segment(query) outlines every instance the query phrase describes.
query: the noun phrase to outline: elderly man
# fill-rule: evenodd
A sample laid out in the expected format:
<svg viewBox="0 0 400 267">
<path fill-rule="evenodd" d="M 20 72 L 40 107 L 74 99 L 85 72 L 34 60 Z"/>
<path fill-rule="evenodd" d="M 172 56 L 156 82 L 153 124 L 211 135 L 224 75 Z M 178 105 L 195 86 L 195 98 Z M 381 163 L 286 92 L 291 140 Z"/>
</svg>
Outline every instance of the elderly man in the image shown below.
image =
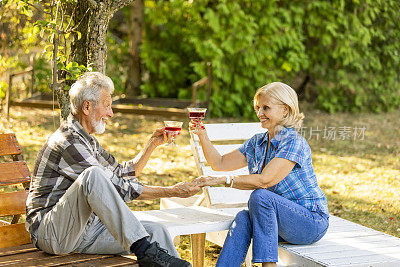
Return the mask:
<svg viewBox="0 0 400 267">
<path fill-rule="evenodd" d="M 93 254 L 122 254 L 133 253 L 138 257 L 139 266 L 192 266 L 187 262 L 180 259 L 169 234 L 163 226 L 154 222 L 139 221 L 125 203 L 134 199 L 153 199 L 163 197 L 190 197 L 201 189 L 193 183 L 184 182 L 168 187 L 155 187 L 143 185 L 136 179 L 146 164 L 153 150 L 158 146 L 166 142 L 170 137 L 166 135 L 163 129 L 157 129 L 153 134 L 140 154 L 134 159 L 127 162 L 118 163 L 114 156 L 104 150 L 91 134 L 100 134 L 104 132 L 107 119 L 113 117 L 111 93 L 115 89 L 110 78 L 98 72 L 91 72 L 83 75 L 70 89 L 70 95 L 72 114 L 49 138 L 39 152 L 36 160 L 27 203 L 27 216 L 26 225 L 33 243 L 40 249 L 51 254 L 63 254 L 73 252 Z"/>
</svg>

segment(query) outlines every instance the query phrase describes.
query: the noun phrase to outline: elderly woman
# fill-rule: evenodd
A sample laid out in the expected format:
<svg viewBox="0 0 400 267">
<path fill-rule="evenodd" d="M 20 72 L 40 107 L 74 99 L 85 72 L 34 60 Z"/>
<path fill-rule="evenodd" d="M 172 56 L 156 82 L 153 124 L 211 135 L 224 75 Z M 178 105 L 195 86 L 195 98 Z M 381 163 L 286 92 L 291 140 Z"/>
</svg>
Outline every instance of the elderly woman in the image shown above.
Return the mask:
<svg viewBox="0 0 400 267">
<path fill-rule="evenodd" d="M 253 263 L 260 263 L 264 266 L 275 266 L 278 259 L 278 242 L 284 241 L 294 244 L 310 244 L 322 238 L 328 229 L 329 221 L 329 216 L 326 197 L 318 185 L 311 158 L 311 151 L 307 141 L 295 130 L 301 127 L 304 116 L 299 110 L 297 94 L 290 86 L 279 82 L 274 82 L 259 88 L 254 97 L 254 108 L 263 128 L 268 130 L 264 133 L 255 135 L 244 143 L 241 147 L 225 155 L 221 156 L 211 143 L 204 128 L 200 123 L 193 123 L 190 127 L 193 132 L 198 135 L 206 158 L 213 169 L 219 171 L 229 171 L 248 166 L 250 174 L 224 177 L 200 177 L 196 179 L 197 183 L 202 186 L 213 186 L 222 184 L 239 189 L 253 190 L 248 203 L 248 210 L 244 210 L 238 213 L 230 229 L 216 266 L 239 266 L 243 263 L 252 237 L 253 241 Z"/>
</svg>

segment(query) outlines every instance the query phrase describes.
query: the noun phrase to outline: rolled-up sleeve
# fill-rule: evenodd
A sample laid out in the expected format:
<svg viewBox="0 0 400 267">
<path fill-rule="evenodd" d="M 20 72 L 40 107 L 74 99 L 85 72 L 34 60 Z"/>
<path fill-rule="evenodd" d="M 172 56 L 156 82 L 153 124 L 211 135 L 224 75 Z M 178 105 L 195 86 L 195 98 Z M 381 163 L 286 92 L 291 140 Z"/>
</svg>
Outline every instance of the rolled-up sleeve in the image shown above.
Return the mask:
<svg viewBox="0 0 400 267">
<path fill-rule="evenodd" d="M 275 156 L 277 158 L 281 158 L 289 160 L 298 164 L 299 167 L 302 167 L 304 163 L 305 159 L 303 151 L 304 150 L 304 146 L 302 141 L 301 138 L 288 138 L 287 140 L 283 141 L 280 143 Z"/>
<path fill-rule="evenodd" d="M 104 149 L 97 143 L 98 148 L 98 152 L 100 156 L 100 160 L 103 165 L 108 165 L 110 170 L 120 177 L 122 177 L 126 179 L 130 179 L 135 178 L 135 172 L 133 162 L 133 160 L 127 161 L 120 163 L 115 159 L 115 157 Z"/>
</svg>

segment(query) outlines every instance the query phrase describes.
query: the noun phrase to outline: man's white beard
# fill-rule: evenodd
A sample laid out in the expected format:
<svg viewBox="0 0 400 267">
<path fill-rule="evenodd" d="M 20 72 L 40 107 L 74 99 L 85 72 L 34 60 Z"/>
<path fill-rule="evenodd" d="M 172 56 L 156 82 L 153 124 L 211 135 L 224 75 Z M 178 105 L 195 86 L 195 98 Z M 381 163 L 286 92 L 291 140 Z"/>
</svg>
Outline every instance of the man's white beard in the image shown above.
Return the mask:
<svg viewBox="0 0 400 267">
<path fill-rule="evenodd" d="M 100 121 L 96 121 L 94 114 L 94 112 L 91 117 L 91 122 L 93 129 L 94 127 L 94 131 L 96 134 L 100 134 L 104 133 L 106 125 L 106 124 L 101 118 Z"/>
</svg>

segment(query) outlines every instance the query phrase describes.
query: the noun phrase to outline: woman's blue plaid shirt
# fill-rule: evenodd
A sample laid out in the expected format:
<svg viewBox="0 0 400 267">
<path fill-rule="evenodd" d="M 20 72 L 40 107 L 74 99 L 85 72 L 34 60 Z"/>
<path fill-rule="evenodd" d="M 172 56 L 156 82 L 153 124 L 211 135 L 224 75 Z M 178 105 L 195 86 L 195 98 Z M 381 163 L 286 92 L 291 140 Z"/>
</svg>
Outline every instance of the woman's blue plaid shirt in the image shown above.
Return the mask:
<svg viewBox="0 0 400 267">
<path fill-rule="evenodd" d="M 300 205 L 311 211 L 317 212 L 321 214 L 329 214 L 327 204 L 326 196 L 318 185 L 316 176 L 313 168 L 311 156 L 311 149 L 304 137 L 302 136 L 292 128 L 283 128 L 275 137 L 271 139 L 268 153 L 266 152 L 269 137 L 268 132 L 254 135 L 253 137 L 243 143 L 239 150 L 246 158 L 250 174 L 260 174 L 264 167 L 264 161 L 266 166 L 273 158 L 283 158 L 296 163 L 295 167 L 292 170 L 281 182 L 267 189 Z"/>
</svg>

